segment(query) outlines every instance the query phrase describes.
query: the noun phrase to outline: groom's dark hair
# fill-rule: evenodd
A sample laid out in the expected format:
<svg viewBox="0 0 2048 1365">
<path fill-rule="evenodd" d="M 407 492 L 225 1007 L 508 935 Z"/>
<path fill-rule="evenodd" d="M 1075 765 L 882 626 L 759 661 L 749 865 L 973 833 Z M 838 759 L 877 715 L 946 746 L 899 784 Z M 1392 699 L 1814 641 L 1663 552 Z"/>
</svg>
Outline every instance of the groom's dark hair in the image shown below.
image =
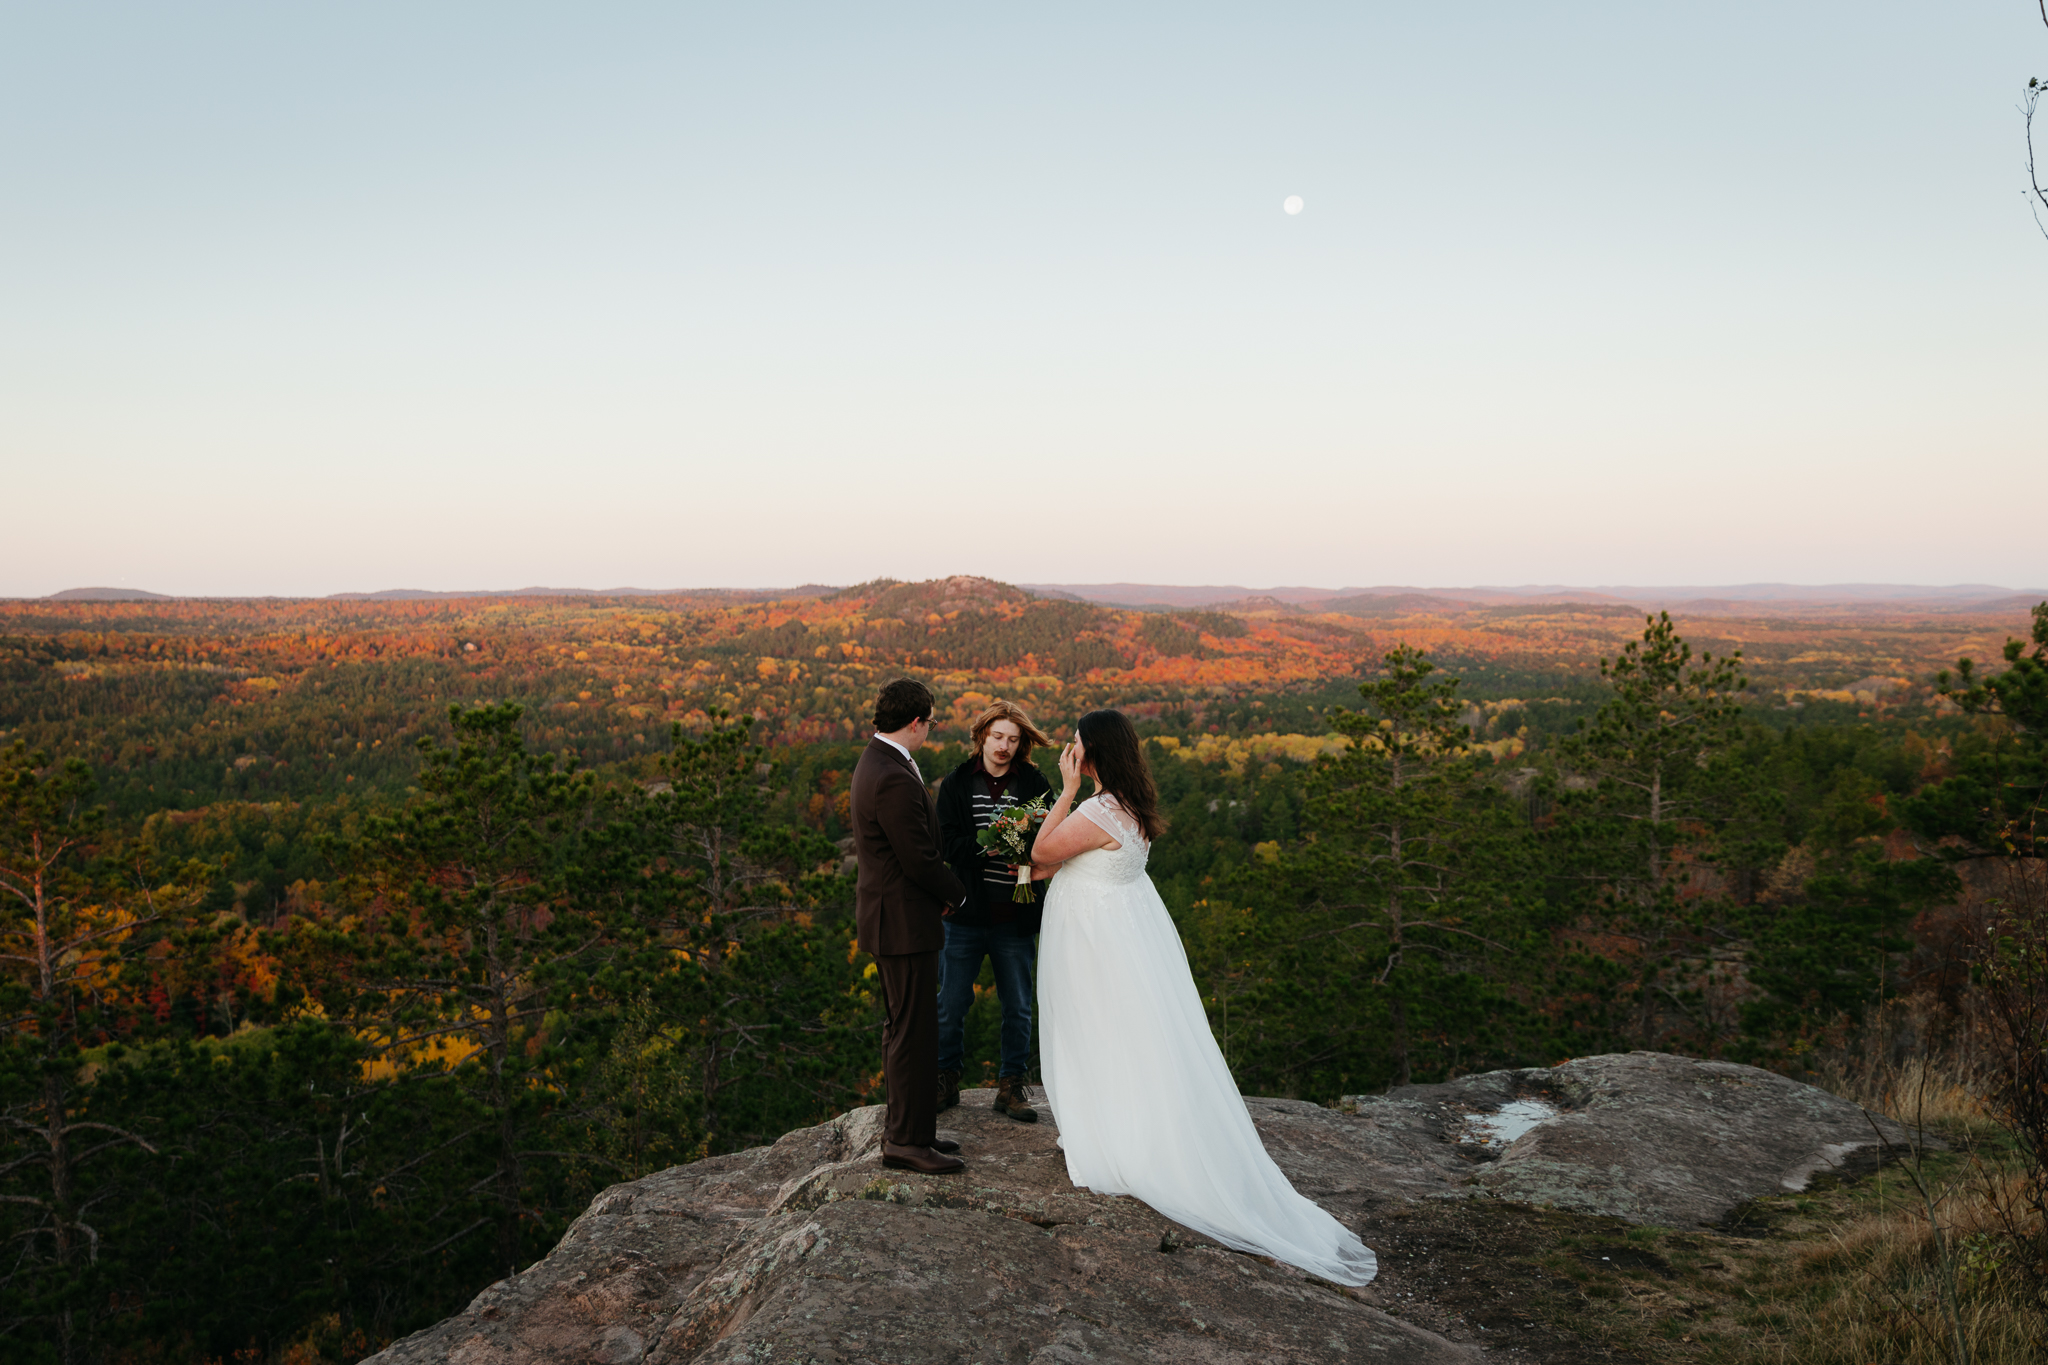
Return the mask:
<svg viewBox="0 0 2048 1365">
<path fill-rule="evenodd" d="M 915 720 L 930 717 L 935 703 L 932 694 L 925 684 L 912 678 L 898 678 L 886 684 L 878 695 L 873 714 L 873 723 L 877 733 L 892 733 L 903 728 Z"/>
</svg>

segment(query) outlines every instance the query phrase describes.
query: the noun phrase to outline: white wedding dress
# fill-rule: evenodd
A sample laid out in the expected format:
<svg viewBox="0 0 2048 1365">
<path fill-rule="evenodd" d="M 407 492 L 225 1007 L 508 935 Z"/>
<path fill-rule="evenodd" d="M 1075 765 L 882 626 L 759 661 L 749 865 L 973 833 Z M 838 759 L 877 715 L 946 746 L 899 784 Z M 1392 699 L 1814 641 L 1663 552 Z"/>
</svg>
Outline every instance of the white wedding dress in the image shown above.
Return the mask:
<svg viewBox="0 0 2048 1365">
<path fill-rule="evenodd" d="M 1062 864 L 1046 895 L 1039 953 L 1038 990 L 1043 1080 L 1072 1182 L 1098 1192 L 1132 1195 L 1172 1220 L 1235 1249 L 1269 1255 L 1333 1282 L 1358 1286 L 1375 1278 L 1377 1257 L 1331 1215 L 1295 1191 L 1265 1151 L 1212 1034 L 1177 931 L 1145 870 L 1150 846 L 1113 798 L 1099 795 L 1080 804 L 1074 814 L 1101 826 L 1121 847 L 1084 852 Z"/>
</svg>

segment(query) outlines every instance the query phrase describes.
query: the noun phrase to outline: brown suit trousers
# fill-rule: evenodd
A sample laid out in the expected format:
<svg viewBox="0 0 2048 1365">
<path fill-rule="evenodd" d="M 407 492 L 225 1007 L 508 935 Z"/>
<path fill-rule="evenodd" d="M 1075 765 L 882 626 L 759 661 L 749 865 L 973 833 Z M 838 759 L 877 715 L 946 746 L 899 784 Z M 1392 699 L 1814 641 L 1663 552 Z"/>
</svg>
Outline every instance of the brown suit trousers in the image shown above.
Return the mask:
<svg viewBox="0 0 2048 1365">
<path fill-rule="evenodd" d="M 937 994 L 940 982 L 940 952 L 883 955 L 876 958 L 885 1011 L 883 1058 L 887 1097 L 883 1137 L 888 1144 L 927 1148 L 936 1138 L 937 1088 Z"/>
<path fill-rule="evenodd" d="M 936 1136 L 937 1043 L 937 993 L 944 910 L 958 905 L 966 890 L 942 857 L 936 814 L 915 767 L 890 744 L 873 738 L 857 763 L 851 785 L 851 813 L 858 871 L 856 913 L 859 946 L 874 956 L 884 999 L 883 1061 L 888 1103 L 883 1134 L 886 1143 L 903 1146 L 929 1146 Z"/>
</svg>

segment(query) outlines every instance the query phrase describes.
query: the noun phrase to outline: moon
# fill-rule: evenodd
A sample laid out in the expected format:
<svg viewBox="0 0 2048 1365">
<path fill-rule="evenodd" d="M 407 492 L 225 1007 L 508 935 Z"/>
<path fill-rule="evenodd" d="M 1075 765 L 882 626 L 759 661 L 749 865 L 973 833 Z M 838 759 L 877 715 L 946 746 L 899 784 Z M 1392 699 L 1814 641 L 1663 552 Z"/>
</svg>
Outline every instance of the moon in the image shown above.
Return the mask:
<svg viewBox="0 0 2048 1365">
<path fill-rule="evenodd" d="M 1284 211 L 1290 215 L 1299 215 L 1303 210 L 1306 204 L 1300 195 L 1292 195 L 1285 199 L 1283 205 Z"/>
</svg>

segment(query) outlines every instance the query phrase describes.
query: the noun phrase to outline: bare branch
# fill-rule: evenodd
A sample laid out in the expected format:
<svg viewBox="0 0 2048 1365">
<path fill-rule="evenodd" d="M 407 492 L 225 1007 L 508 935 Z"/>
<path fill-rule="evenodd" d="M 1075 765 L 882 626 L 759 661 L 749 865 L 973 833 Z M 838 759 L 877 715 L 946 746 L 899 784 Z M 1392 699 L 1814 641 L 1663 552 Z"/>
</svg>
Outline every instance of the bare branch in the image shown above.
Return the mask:
<svg viewBox="0 0 2048 1365">
<path fill-rule="evenodd" d="M 438 1243 L 417 1253 L 413 1259 L 419 1259 L 430 1255 L 451 1244 L 488 1223 L 489 1219 L 478 1219 L 449 1237 Z"/>
<path fill-rule="evenodd" d="M 2035 200 L 2030 207 L 2039 230 L 2048 238 L 2048 222 L 2043 221 L 2042 210 L 2048 207 L 2048 189 L 2042 185 L 2036 161 L 2034 141 L 2034 124 L 2044 86 L 2037 82 L 2030 82 L 2022 107 L 2025 127 L 2026 155 L 2030 186 Z"/>
<path fill-rule="evenodd" d="M 133 1142 L 153 1154 L 157 1154 L 157 1149 L 145 1139 L 127 1130 L 110 1125 L 96 1122 L 81 1121 L 65 1124 L 62 1130 L 67 1135 L 73 1132 L 88 1130 L 96 1130 L 116 1134 L 118 1140 Z"/>
<path fill-rule="evenodd" d="M 1427 921 L 1410 923 L 1407 927 L 1411 929 L 1434 929 L 1444 932 L 1464 935 L 1499 951 L 1506 951 L 1505 945 L 1468 930 L 1453 925 Z"/>
</svg>

